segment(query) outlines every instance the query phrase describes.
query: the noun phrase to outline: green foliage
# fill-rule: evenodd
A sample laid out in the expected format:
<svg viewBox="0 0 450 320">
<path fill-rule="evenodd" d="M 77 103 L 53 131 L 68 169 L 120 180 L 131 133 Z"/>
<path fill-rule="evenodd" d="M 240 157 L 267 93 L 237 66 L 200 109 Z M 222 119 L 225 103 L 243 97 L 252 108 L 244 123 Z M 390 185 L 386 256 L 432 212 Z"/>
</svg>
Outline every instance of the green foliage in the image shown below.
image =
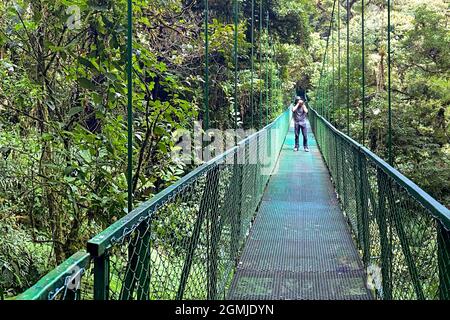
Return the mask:
<svg viewBox="0 0 450 320">
<path fill-rule="evenodd" d="M 63 259 L 84 246 L 86 240 L 125 214 L 127 203 L 126 159 L 127 145 L 126 1 L 50 0 L 5 0 L 0 5 L 0 39 L 0 243 L 0 289 L 5 287 L 8 296 L 17 294 Z M 210 126 L 225 130 L 234 127 L 235 119 L 241 128 L 259 128 L 266 124 L 265 113 L 269 109 L 269 120 L 277 116 L 289 101 L 292 89 L 313 91 L 319 80 L 333 1 L 289 0 L 273 0 L 263 3 L 263 17 L 259 16 L 259 1 L 255 1 L 254 73 L 251 72 L 251 1 L 240 2 L 238 36 L 237 100 L 235 101 L 234 29 L 232 0 L 210 2 L 209 49 L 209 94 Z M 138 1 L 134 2 L 133 23 L 133 192 L 136 205 L 162 190 L 190 170 L 196 163 L 187 164 L 170 154 L 175 149 L 174 132 L 193 132 L 194 122 L 204 118 L 204 45 L 203 2 L 187 4 L 180 0 Z M 400 170 L 446 205 L 450 204 L 449 135 L 450 98 L 449 89 L 449 36 L 443 1 L 434 0 L 424 5 L 422 0 L 395 5 L 393 48 L 393 127 L 395 163 Z M 368 3 L 366 41 L 366 135 L 363 140 L 376 154 L 386 155 L 387 123 L 385 2 Z M 346 125 L 346 74 L 350 74 L 350 134 L 361 141 L 362 131 L 360 43 L 360 4 L 353 3 L 350 27 L 350 70 L 345 65 L 345 23 L 341 23 L 341 72 L 338 80 L 336 49 L 334 107 L 329 109 L 333 122 L 342 130 Z M 171 218 L 158 224 L 158 234 L 170 234 L 170 226 L 179 226 L 190 212 L 186 205 L 171 209 Z M 333 81 L 329 58 L 323 82 L 329 85 Z M 172 234 L 168 246 L 189 234 Z M 269 36 L 266 31 L 266 11 L 269 15 Z M 346 11 L 341 2 L 341 19 Z M 265 29 L 259 32 L 261 18 Z M 331 105 L 331 93 L 326 104 Z"/>
<path fill-rule="evenodd" d="M 449 93 L 450 80 L 449 66 L 450 60 L 449 51 L 450 39 L 445 12 L 446 5 L 442 0 L 427 1 L 416 0 L 397 4 L 393 7 L 392 22 L 392 111 L 394 164 L 403 173 L 446 206 L 450 206 L 449 131 L 450 108 Z M 338 78 L 338 47 L 335 39 L 335 105 L 330 115 L 334 124 L 345 132 L 347 108 L 347 72 L 350 77 L 350 133 L 352 137 L 364 143 L 373 151 L 383 157 L 387 158 L 387 27 L 385 2 L 366 3 L 365 30 L 366 67 L 365 120 L 366 126 L 365 137 L 362 137 L 361 56 L 361 9 L 359 4 L 351 8 L 350 33 L 350 70 L 346 69 L 346 43 L 345 6 L 341 7 L 341 32 L 340 82 Z M 332 43 L 330 39 L 326 73 L 322 83 L 331 87 L 332 78 L 331 73 Z M 314 39 L 322 38 L 319 56 L 323 57 L 327 26 L 319 24 Z M 319 82 L 321 63 L 317 63 L 313 79 L 316 86 Z M 324 105 L 330 108 L 332 92 L 330 88 L 325 94 L 327 99 Z M 323 5 L 331 12 L 332 1 L 328 1 Z M 333 37 L 337 37 L 336 25 Z"/>
<path fill-rule="evenodd" d="M 0 247 L 0 288 L 5 290 L 5 297 L 7 298 L 11 296 L 16 292 L 28 287 L 38 280 L 43 272 L 45 272 L 50 265 L 49 257 L 51 256 L 51 247 L 47 244 L 34 244 L 31 242 L 30 235 L 18 225 L 14 219 L 4 217 L 0 215 L 0 231 L 2 235 L 2 244 Z"/>
<path fill-rule="evenodd" d="M 86 240 L 125 214 L 127 203 L 127 120 L 126 1 L 51 0 L 5 0 L 0 6 L 0 48 L 0 218 L 5 218 L 0 235 L 0 256 L 3 278 L 0 288 L 5 288 L 9 296 L 22 291 L 47 271 L 84 246 Z M 181 0 L 147 1 L 133 1 L 133 147 L 133 190 L 135 206 L 171 184 L 193 167 L 170 155 L 176 148 L 173 133 L 183 131 L 192 132 L 194 121 L 202 119 L 203 113 L 198 106 L 203 104 L 204 68 L 202 7 L 198 4 L 188 4 Z M 279 0 L 264 6 L 264 12 L 269 9 L 271 37 L 255 31 L 255 40 L 262 40 L 262 45 L 255 43 L 255 73 L 250 72 L 251 53 L 250 24 L 247 4 L 242 5 L 238 34 L 238 100 L 234 102 L 234 29 L 231 3 L 222 0 L 212 5 L 210 27 L 210 93 L 211 125 L 223 129 L 233 128 L 235 116 L 241 128 L 260 127 L 257 111 L 250 108 L 252 98 L 255 106 L 266 108 L 266 95 L 270 97 L 270 120 L 284 108 L 283 91 L 291 91 L 296 75 L 289 73 L 289 66 L 301 56 L 302 62 L 311 63 L 307 50 L 295 51 L 301 45 L 309 45 L 308 9 L 312 8 L 311 1 L 289 2 Z M 187 210 L 181 206 L 165 228 L 182 223 Z M 264 101 L 259 101 L 259 87 L 263 90 Z M 233 111 L 236 102 L 239 115 Z"/>
<path fill-rule="evenodd" d="M 2 264 L 11 274 L 9 282 L 1 284 L 16 294 L 27 287 L 46 271 L 83 246 L 85 241 L 125 213 L 126 201 L 126 149 L 127 133 L 125 108 L 126 104 L 125 40 L 123 1 L 114 1 L 104 5 L 96 5 L 86 1 L 66 1 L 56 2 L 41 0 L 1 4 L 2 13 L 9 18 L 1 24 L 0 95 L 0 147 L 1 153 L 0 216 L 19 218 L 20 222 L 6 227 L 17 230 L 13 237 L 22 238 L 17 249 L 26 256 L 22 259 L 18 253 L 3 245 L 1 260 L 8 264 Z M 188 128 L 196 112 L 195 104 L 188 102 L 190 91 L 175 73 L 158 57 L 159 53 L 151 51 L 145 39 L 137 37 L 133 46 L 139 51 L 134 60 L 134 133 L 135 179 L 134 190 L 137 202 L 144 200 L 151 194 L 168 185 L 184 174 L 184 165 L 170 158 L 170 151 L 174 146 L 171 133 L 179 128 Z M 33 243 L 46 243 L 53 251 L 49 265 L 40 260 L 35 258 L 36 268 L 27 259 L 34 254 Z M 71 16 L 65 12 L 72 5 L 80 6 L 80 22 L 75 29 L 66 23 Z M 3 244 L 14 240 L 5 237 L 3 231 L 0 235 Z M 145 14 L 137 6 L 136 16 Z"/>
</svg>

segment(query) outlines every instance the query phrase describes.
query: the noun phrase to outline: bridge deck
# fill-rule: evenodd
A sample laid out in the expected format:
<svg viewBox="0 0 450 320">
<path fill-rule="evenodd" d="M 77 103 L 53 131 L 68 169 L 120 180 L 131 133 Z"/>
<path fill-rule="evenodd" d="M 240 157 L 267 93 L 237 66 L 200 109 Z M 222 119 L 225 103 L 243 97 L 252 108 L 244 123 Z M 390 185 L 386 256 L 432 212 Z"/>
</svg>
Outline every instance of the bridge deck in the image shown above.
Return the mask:
<svg viewBox="0 0 450 320">
<path fill-rule="evenodd" d="M 308 136 L 311 153 L 305 153 L 301 148 L 299 152 L 293 152 L 294 139 L 292 124 L 279 158 L 279 164 L 269 181 L 253 227 L 247 240 L 236 272 L 232 282 L 229 294 L 229 299 L 370 299 L 370 295 L 365 286 L 365 272 L 343 215 L 339 207 L 327 169 L 318 149 L 315 139 L 309 127 Z"/>
</svg>

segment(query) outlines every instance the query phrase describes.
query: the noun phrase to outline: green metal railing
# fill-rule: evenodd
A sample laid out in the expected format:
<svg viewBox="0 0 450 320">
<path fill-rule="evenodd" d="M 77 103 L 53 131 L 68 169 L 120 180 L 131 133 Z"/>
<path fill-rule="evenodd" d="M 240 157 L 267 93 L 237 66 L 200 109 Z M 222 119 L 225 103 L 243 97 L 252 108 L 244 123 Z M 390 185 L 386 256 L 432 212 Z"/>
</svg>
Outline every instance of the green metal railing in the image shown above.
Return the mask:
<svg viewBox="0 0 450 320">
<path fill-rule="evenodd" d="M 347 218 L 368 273 L 368 285 L 379 299 L 450 299 L 450 211 L 443 206 L 395 169 L 369 150 L 338 130 L 313 109 L 310 113 L 310 122 L 318 144 L 329 170 L 344 213 Z"/>
<path fill-rule="evenodd" d="M 82 250 L 73 255 L 45 276 L 31 288 L 18 297 L 19 300 L 79 300 L 82 294 L 81 289 L 81 278 L 87 279 L 92 277 L 89 272 L 90 264 L 90 255 Z"/>
<path fill-rule="evenodd" d="M 240 142 L 237 146 L 199 167 L 112 225 L 89 241 L 87 246 L 88 252 L 78 252 L 43 278 L 34 286 L 17 298 L 26 300 L 114 299 L 225 299 L 241 251 L 270 175 L 274 168 L 289 126 L 291 113 L 287 110 L 271 124 Z M 450 299 L 450 211 L 379 157 L 338 130 L 311 107 L 310 122 L 319 147 L 330 172 L 343 212 L 347 219 L 368 274 L 367 282 L 375 297 L 382 299 Z"/>
<path fill-rule="evenodd" d="M 238 143 L 235 147 L 199 167 L 131 212 L 89 241 L 87 245 L 87 253 L 77 253 L 42 279 L 34 286 L 18 297 L 18 299 L 87 299 L 110 300 L 186 299 L 225 299 L 244 241 L 247 236 L 270 175 L 274 168 L 289 127 L 291 113 L 287 110 L 272 123 Z"/>
</svg>

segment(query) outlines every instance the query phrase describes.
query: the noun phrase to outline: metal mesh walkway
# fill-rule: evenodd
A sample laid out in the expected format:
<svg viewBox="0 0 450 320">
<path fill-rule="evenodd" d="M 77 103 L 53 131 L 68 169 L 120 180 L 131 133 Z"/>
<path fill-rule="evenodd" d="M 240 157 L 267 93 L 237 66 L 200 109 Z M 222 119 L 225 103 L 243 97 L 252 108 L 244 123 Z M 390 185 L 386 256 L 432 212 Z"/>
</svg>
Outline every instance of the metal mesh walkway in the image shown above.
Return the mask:
<svg viewBox="0 0 450 320">
<path fill-rule="evenodd" d="M 365 286 L 365 272 L 343 215 L 339 207 L 328 172 L 310 128 L 308 137 L 311 153 L 306 153 L 302 150 L 293 153 L 294 139 L 293 127 L 291 126 L 279 158 L 279 162 L 270 179 L 254 224 L 247 240 L 230 289 L 229 299 L 370 299 L 370 295 Z"/>
</svg>

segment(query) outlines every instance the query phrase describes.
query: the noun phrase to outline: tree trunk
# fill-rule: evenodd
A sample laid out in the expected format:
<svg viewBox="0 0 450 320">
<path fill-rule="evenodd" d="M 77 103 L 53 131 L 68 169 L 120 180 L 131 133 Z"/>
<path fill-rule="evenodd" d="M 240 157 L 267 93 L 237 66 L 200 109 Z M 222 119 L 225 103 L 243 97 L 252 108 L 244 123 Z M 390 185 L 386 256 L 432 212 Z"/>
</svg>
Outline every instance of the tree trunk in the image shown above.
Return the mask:
<svg viewBox="0 0 450 320">
<path fill-rule="evenodd" d="M 52 185 L 47 183 L 49 178 L 53 176 L 52 168 L 48 165 L 54 164 L 54 158 L 51 140 L 43 144 L 39 170 L 42 177 L 48 211 L 48 215 L 50 223 L 56 263 L 59 264 L 64 261 L 65 257 L 64 246 L 64 236 L 61 211 L 58 205 L 59 201 L 58 196 Z M 41 17 L 39 26 L 36 31 L 31 36 L 30 43 L 35 46 L 34 50 L 36 54 L 36 63 L 35 67 L 36 73 L 36 82 L 41 86 L 43 93 L 52 92 L 47 89 L 46 72 L 46 60 L 45 62 L 46 48 L 45 39 L 47 35 L 46 24 L 48 14 L 47 9 L 41 2 L 31 3 L 33 13 L 35 17 Z M 37 111 L 38 117 L 43 121 L 38 121 L 38 125 L 40 130 L 41 136 L 50 133 L 47 124 L 50 119 L 48 106 L 40 102 L 37 107 Z"/>
</svg>

